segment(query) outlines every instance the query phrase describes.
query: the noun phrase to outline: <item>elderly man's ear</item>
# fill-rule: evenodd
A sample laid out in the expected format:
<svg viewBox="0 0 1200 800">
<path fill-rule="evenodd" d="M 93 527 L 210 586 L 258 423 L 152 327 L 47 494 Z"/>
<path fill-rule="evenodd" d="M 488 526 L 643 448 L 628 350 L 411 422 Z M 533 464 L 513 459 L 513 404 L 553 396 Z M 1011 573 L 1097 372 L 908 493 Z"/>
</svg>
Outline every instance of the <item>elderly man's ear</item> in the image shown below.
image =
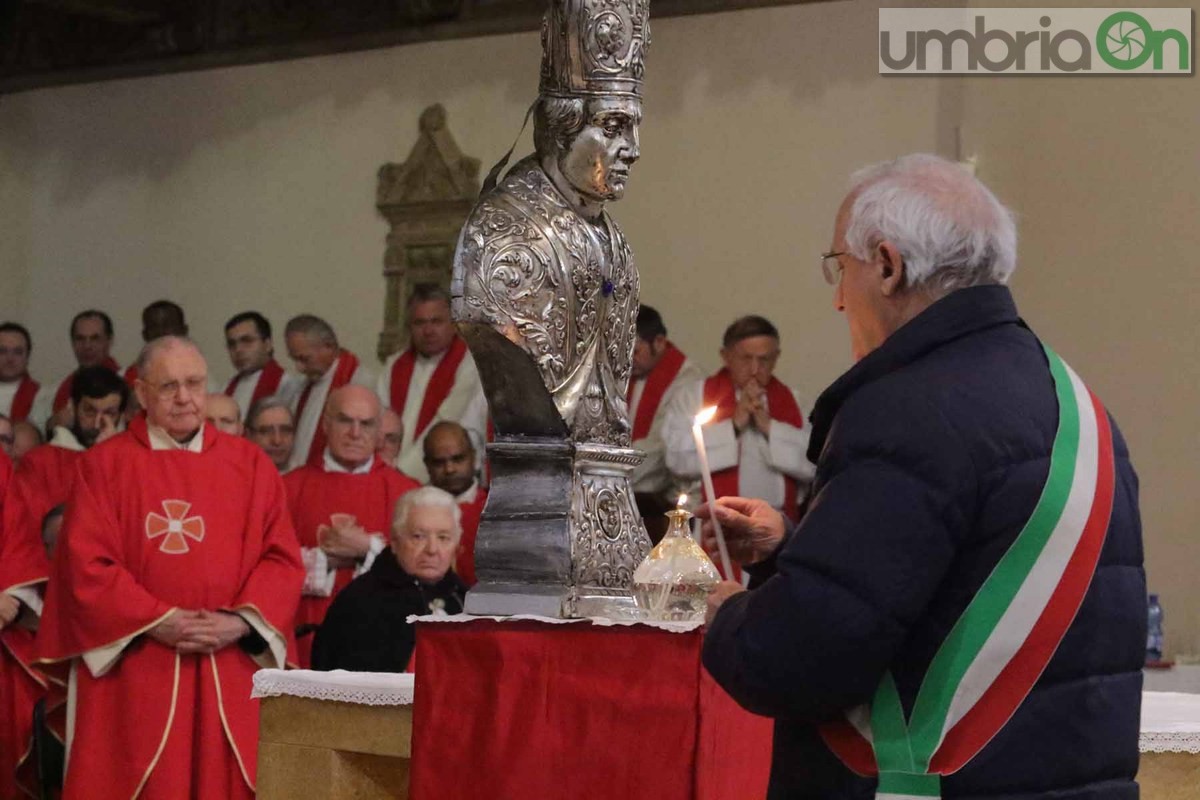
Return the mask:
<svg viewBox="0 0 1200 800">
<path fill-rule="evenodd" d="M 883 296 L 892 297 L 904 287 L 904 262 L 899 250 L 889 241 L 885 240 L 877 246 L 877 254 L 880 271 L 881 282 L 880 286 Z"/>
</svg>

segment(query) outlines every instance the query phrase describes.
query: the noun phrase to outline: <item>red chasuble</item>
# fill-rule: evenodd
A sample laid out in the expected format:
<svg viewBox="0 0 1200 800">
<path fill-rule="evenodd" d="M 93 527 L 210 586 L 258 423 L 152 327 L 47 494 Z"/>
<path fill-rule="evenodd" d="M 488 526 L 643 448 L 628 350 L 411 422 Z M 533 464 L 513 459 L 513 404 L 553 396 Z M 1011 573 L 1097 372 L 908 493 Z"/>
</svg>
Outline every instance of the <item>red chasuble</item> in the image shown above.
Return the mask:
<svg viewBox="0 0 1200 800">
<path fill-rule="evenodd" d="M 461 579 L 470 587 L 474 586 L 477 581 L 474 566 L 474 552 L 478 526 L 487 498 L 487 491 L 479 486 L 476 491 L 475 501 L 470 503 L 460 503 L 462 532 L 459 551 L 455 564 L 455 570 Z"/>
<path fill-rule="evenodd" d="M 396 503 L 404 493 L 421 486 L 415 480 L 376 459 L 369 473 L 357 475 L 337 472 L 326 472 L 323 467 L 305 465 L 290 472 L 283 478 L 287 493 L 288 501 L 300 545 L 306 548 L 319 547 L 319 529 L 334 524 L 333 515 L 351 515 L 368 534 L 380 534 L 387 540 Z M 301 598 L 296 625 L 319 625 L 337 593 L 352 581 L 354 569 L 347 567 L 337 570 L 333 592 L 329 597 L 305 596 Z M 312 634 L 298 639 L 298 662 L 301 668 L 308 669 L 311 661 Z"/>
<path fill-rule="evenodd" d="M 460 337 L 455 336 L 450 346 L 434 369 L 422 399 L 412 440 L 418 440 L 436 415 L 438 410 L 452 390 L 457 371 L 469 349 Z M 390 405 L 395 412 L 403 416 L 408 396 L 416 359 L 415 351 L 410 346 L 393 365 L 391 373 L 390 394 Z"/>
<path fill-rule="evenodd" d="M 9 415 L 10 419 L 15 423 L 26 420 L 31 412 L 40 384 L 25 374 L 22 379 L 14 396 Z"/>
<path fill-rule="evenodd" d="M 70 399 L 75 372 L 71 372 L 60 384 L 56 391 L 52 406 L 52 411 L 56 413 L 66 406 Z M 119 372 L 120 368 L 118 363 L 109 356 L 100 364 L 110 369 L 114 372 Z"/>
<path fill-rule="evenodd" d="M 138 416 L 127 431 L 90 449 L 79 461 L 72 496 L 59 539 L 38 637 L 38 656 L 53 665 L 134 637 L 104 674 L 95 678 L 84 662 L 72 661 L 76 695 L 73 737 L 63 798 L 132 797 L 144 790 L 146 797 L 250 797 L 255 783 L 259 704 L 249 698 L 257 665 L 236 643 L 211 655 L 183 655 L 143 635 L 175 609 L 252 610 L 289 642 L 303 571 L 279 473 L 260 448 L 248 441 L 205 427 L 202 452 L 151 449 L 144 416 Z"/>
<path fill-rule="evenodd" d="M 37 787 L 28 757 L 31 740 L 33 707 L 46 691 L 46 679 L 32 670 L 34 634 L 15 622 L 0 630 L 0 800 L 10 800 L 36 794 Z M 0 525 L 0 591 L 25 586 L 34 586 L 46 580 L 47 568 L 39 534 L 32 546 L 8 525 Z M 9 503 L 5 501 L 6 487 L 11 490 L 12 465 L 7 456 L 0 452 L 0 505 L 7 509 Z"/>
<path fill-rule="evenodd" d="M 657 364 L 647 377 L 633 423 L 631 439 L 636 441 L 646 438 L 649 434 L 655 417 L 665 394 L 686 362 L 686 356 L 669 341 L 664 353 Z M 627 404 L 632 405 L 634 384 L 631 379 L 627 394 Z"/>
<path fill-rule="evenodd" d="M 275 394 L 285 373 L 276 360 L 270 359 L 262 369 L 251 398 L 251 406 L 261 399 Z M 228 396 L 232 397 L 242 376 L 236 374 L 228 384 L 224 392 Z"/>
<path fill-rule="evenodd" d="M 339 354 L 337 364 L 326 397 L 335 390 L 349 384 L 358 368 L 360 361 L 352 352 L 342 349 Z M 321 466 L 326 445 L 326 439 L 321 422 L 318 420 L 306 461 L 308 465 Z M 302 417 L 311 394 L 314 382 L 310 380 L 306 384 L 299 398 L 295 414 L 297 425 Z"/>
</svg>

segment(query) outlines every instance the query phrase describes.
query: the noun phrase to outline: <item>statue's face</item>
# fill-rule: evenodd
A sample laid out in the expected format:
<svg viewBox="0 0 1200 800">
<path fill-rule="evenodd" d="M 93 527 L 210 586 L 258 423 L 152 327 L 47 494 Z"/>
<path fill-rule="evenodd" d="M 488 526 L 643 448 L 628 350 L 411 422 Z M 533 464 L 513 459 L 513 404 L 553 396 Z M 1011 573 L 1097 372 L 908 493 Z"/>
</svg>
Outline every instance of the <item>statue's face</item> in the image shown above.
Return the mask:
<svg viewBox="0 0 1200 800">
<path fill-rule="evenodd" d="M 586 106 L 588 117 L 582 130 L 574 136 L 567 149 L 558 154 L 558 168 L 573 189 L 588 199 L 600 201 L 617 200 L 623 197 L 632 164 L 640 157 L 639 130 L 642 114 L 640 99 L 609 97 L 588 100 Z"/>
</svg>

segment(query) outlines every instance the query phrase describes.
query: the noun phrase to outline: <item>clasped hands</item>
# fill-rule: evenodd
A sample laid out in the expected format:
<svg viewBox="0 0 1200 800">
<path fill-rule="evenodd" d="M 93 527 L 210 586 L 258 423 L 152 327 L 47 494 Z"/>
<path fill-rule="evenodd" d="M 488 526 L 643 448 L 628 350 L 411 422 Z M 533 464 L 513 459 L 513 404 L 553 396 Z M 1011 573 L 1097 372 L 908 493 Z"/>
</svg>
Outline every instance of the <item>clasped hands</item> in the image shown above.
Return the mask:
<svg viewBox="0 0 1200 800">
<path fill-rule="evenodd" d="M 756 380 L 751 379 L 743 388 L 731 421 L 739 434 L 751 426 L 757 429 L 764 435 L 769 435 L 771 420 L 766 404 L 766 391 Z"/>
<path fill-rule="evenodd" d="M 216 652 L 236 642 L 251 632 L 249 624 L 237 614 L 218 611 L 177 609 L 147 632 L 152 639 L 183 654 L 206 654 Z"/>
<path fill-rule="evenodd" d="M 707 504 L 696 509 L 696 516 L 703 520 L 702 537 L 705 548 L 711 552 L 717 550 L 715 530 L 711 521 L 714 513 L 721 525 L 730 559 L 738 564 L 752 564 L 763 560 L 770 556 L 782 540 L 785 532 L 784 517 L 763 500 L 737 497 L 721 497 L 714 503 Z M 730 597 L 745 590 L 740 583 L 727 580 L 720 582 L 710 593 L 707 600 L 706 623 L 711 623 L 719 607 Z"/>
<path fill-rule="evenodd" d="M 367 556 L 370 550 L 371 536 L 357 521 L 353 515 L 339 513 L 331 515 L 332 525 L 320 525 L 317 534 L 319 547 L 327 556 L 330 567 L 335 569 L 353 567 Z"/>
</svg>

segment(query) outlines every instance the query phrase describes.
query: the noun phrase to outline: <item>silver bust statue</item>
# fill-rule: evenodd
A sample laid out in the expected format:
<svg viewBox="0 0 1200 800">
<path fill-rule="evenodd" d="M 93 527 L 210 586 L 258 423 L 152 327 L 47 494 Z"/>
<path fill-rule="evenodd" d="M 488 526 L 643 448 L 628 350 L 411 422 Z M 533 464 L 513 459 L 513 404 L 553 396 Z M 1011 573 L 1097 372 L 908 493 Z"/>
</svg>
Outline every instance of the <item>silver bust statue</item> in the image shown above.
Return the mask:
<svg viewBox="0 0 1200 800">
<path fill-rule="evenodd" d="M 628 476 L 642 456 L 630 448 L 630 424 L 626 400 L 639 298 L 639 281 L 630 246 L 604 206 L 623 196 L 632 165 L 638 160 L 644 54 L 649 41 L 648 0 L 552 0 L 543 23 L 540 96 L 533 110 L 535 153 L 518 162 L 494 189 L 486 189 L 462 230 L 455 258 L 452 289 L 454 315 L 478 365 L 492 416 L 496 440 L 488 449 L 494 479 L 475 547 L 479 585 L 467 598 L 470 613 L 536 613 L 567 617 L 605 614 L 611 607 L 630 604 L 632 573 L 649 550 L 649 540 L 634 506 Z"/>
</svg>

